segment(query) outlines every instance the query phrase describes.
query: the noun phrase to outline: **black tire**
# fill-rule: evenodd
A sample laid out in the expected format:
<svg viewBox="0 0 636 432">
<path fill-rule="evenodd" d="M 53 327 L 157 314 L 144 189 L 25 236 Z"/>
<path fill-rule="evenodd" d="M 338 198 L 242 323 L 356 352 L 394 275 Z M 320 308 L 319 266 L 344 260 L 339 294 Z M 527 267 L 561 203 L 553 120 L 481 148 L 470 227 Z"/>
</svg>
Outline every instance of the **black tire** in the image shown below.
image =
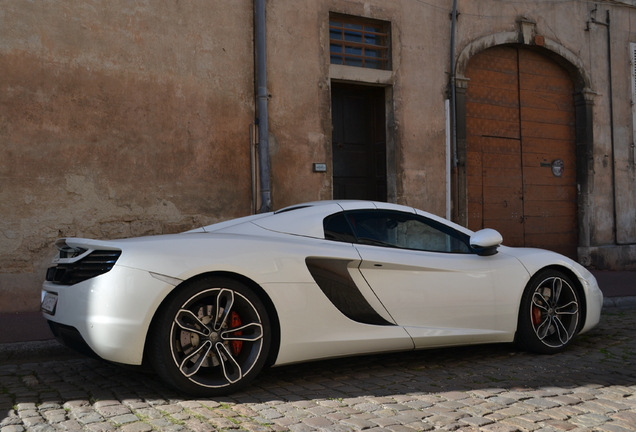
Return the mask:
<svg viewBox="0 0 636 432">
<path fill-rule="evenodd" d="M 559 271 L 548 269 L 537 273 L 529 282 L 524 292 L 520 306 L 516 342 L 521 349 L 528 351 L 546 354 L 553 354 L 564 350 L 572 341 L 580 329 L 580 324 L 582 307 L 576 287 L 569 277 Z"/>
<path fill-rule="evenodd" d="M 244 387 L 256 377 L 266 362 L 271 343 L 271 329 L 267 311 L 256 294 L 245 285 L 233 279 L 220 277 L 207 277 L 184 284 L 157 312 L 151 331 L 148 352 L 152 366 L 160 377 L 171 386 L 188 394 L 207 397 L 230 394 Z"/>
</svg>

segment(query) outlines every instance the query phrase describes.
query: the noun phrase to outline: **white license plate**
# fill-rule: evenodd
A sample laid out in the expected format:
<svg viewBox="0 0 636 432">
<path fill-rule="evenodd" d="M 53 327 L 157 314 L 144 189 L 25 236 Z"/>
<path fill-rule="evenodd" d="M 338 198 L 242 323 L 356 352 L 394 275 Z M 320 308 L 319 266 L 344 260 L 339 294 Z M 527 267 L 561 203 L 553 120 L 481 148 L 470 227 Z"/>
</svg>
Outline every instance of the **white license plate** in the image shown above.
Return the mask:
<svg viewBox="0 0 636 432">
<path fill-rule="evenodd" d="M 54 316 L 56 305 L 57 305 L 58 295 L 50 292 L 46 292 L 41 304 L 41 310 Z"/>
</svg>

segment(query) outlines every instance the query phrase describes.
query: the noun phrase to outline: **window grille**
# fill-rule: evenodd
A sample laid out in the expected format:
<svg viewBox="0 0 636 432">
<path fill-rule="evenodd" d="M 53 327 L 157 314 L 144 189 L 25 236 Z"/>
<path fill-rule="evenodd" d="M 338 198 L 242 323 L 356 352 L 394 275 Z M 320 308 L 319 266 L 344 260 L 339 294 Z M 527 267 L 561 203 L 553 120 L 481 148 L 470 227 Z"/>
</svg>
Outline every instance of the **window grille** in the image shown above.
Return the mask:
<svg viewBox="0 0 636 432">
<path fill-rule="evenodd" d="M 347 16 L 331 15 L 329 24 L 330 34 L 330 64 L 336 64 L 386 70 L 390 69 L 390 42 L 389 23 L 361 18 Z"/>
</svg>

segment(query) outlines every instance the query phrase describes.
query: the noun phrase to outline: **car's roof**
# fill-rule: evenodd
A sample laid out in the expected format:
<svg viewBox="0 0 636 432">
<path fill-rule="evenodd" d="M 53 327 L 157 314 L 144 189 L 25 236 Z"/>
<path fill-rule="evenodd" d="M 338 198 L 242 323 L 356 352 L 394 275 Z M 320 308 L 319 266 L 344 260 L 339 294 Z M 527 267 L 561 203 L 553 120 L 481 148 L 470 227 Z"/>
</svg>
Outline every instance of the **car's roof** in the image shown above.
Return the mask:
<svg viewBox="0 0 636 432">
<path fill-rule="evenodd" d="M 362 210 L 366 209 L 391 210 L 418 214 L 452 226 L 462 231 L 467 230 L 432 214 L 403 205 L 381 202 L 357 200 L 325 200 L 304 203 L 286 207 L 274 212 L 249 216 L 212 225 L 201 228 L 200 231 L 211 232 L 239 233 L 243 231 L 252 231 L 247 228 L 254 225 L 271 231 L 288 234 L 317 238 L 324 238 L 323 220 L 326 216 L 345 210 Z"/>
</svg>

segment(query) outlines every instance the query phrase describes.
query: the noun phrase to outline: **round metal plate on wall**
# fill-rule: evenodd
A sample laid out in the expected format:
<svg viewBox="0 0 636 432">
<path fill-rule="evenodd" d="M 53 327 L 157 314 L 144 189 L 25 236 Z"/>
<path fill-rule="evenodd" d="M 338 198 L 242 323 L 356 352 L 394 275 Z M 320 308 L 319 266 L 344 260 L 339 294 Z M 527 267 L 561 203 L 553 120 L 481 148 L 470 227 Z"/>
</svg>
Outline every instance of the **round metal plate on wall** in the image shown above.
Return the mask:
<svg viewBox="0 0 636 432">
<path fill-rule="evenodd" d="M 563 175 L 564 169 L 564 163 L 562 159 L 557 159 L 552 162 L 551 166 L 552 172 L 555 177 L 560 177 Z"/>
</svg>

